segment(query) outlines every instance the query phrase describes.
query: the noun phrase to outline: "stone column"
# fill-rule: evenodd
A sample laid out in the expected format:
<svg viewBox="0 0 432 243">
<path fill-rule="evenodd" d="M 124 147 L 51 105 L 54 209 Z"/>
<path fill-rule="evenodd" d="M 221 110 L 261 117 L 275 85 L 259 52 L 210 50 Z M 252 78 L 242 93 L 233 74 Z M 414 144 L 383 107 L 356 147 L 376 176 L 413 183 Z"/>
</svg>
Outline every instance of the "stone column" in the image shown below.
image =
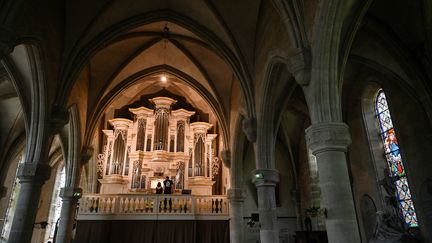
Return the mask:
<svg viewBox="0 0 432 243">
<path fill-rule="evenodd" d="M 56 238 L 56 243 L 70 243 L 72 238 L 72 233 L 74 221 L 76 213 L 76 209 L 78 201 L 82 194 L 82 188 L 67 187 L 63 187 L 60 192 L 60 196 L 62 199 L 62 205 L 59 223 Z"/>
<path fill-rule="evenodd" d="M 243 207 L 244 197 L 241 188 L 233 188 L 227 190 L 227 196 L 229 201 L 230 219 L 229 224 L 230 222 L 230 243 L 243 243 L 244 239 L 243 229 L 244 225 L 243 216 Z"/>
<path fill-rule="evenodd" d="M 20 188 L 16 209 L 14 215 L 12 226 L 8 242 L 17 242 L 21 243 L 30 242 L 32 237 L 33 227 L 36 215 L 39 205 L 40 194 L 42 186 L 46 180 L 50 178 L 50 167 L 48 164 L 38 163 L 29 163 L 27 162 L 19 165 L 17 178 L 19 178 Z"/>
<path fill-rule="evenodd" d="M 258 203 L 258 208 L 260 220 L 260 235 L 261 243 L 279 243 L 279 229 L 277 221 L 275 190 L 276 185 L 279 181 L 279 174 L 277 170 L 273 169 L 257 169 L 252 172 L 252 182 L 256 184 L 257 189 Z"/>
<path fill-rule="evenodd" d="M 353 199 L 348 170 L 346 156 L 347 147 L 351 142 L 348 125 L 340 122 L 325 122 L 311 125 L 306 131 L 306 135 L 308 147 L 316 157 L 317 161 L 319 177 L 319 182 L 321 189 L 322 201 L 322 205 L 326 210 L 326 227 L 329 242 L 335 243 L 338 242 L 344 243 L 348 242 L 353 243 L 360 242 L 360 238 Z"/>
</svg>

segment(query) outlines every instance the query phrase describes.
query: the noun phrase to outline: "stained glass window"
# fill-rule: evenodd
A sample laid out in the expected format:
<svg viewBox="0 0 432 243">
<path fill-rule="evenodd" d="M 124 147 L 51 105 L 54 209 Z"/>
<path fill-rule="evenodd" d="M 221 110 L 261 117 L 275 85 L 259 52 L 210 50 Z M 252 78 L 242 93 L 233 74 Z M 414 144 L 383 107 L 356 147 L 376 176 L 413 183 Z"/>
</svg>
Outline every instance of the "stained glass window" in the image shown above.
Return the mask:
<svg viewBox="0 0 432 243">
<path fill-rule="evenodd" d="M 391 177 L 395 178 L 396 196 L 399 202 L 399 206 L 405 221 L 409 227 L 418 227 L 417 219 L 412 200 L 411 194 L 406 176 L 398 142 L 393 125 L 386 97 L 383 91 L 381 89 L 378 93 L 376 103 L 376 110 L 380 128 L 382 141 L 383 141 L 384 149 Z"/>
</svg>

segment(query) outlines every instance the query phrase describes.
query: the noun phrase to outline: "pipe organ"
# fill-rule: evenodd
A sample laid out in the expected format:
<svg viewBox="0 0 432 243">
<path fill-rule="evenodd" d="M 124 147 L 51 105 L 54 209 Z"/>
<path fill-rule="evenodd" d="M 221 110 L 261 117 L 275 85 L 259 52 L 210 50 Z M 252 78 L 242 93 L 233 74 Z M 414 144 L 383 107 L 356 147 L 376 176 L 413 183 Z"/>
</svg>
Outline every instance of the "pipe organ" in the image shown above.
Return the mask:
<svg viewBox="0 0 432 243">
<path fill-rule="evenodd" d="M 98 167 L 101 185 L 100 194 L 113 194 L 133 192 L 152 192 L 158 182 L 162 183 L 166 176 L 170 177 L 174 184 L 176 191 L 183 189 L 191 189 L 194 195 L 211 195 L 215 174 L 214 168 L 219 168 L 219 160 L 215 155 L 217 134 L 208 134 L 209 129 L 214 125 L 206 122 L 196 122 L 190 123 L 190 118 L 196 112 L 183 109 L 173 110 L 171 109 L 176 100 L 166 97 L 157 97 L 149 100 L 154 105 L 154 109 L 143 107 L 129 109 L 135 119 L 114 118 L 109 121 L 113 128 L 112 130 L 102 130 L 106 137 L 106 144 L 103 151 L 99 156 Z"/>
</svg>

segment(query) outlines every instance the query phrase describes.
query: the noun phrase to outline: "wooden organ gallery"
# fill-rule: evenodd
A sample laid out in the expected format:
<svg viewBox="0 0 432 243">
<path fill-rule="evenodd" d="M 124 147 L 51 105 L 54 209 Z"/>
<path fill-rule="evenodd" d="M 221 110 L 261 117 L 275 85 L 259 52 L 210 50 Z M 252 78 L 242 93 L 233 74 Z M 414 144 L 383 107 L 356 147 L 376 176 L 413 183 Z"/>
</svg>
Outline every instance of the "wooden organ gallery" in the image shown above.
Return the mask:
<svg viewBox="0 0 432 243">
<path fill-rule="evenodd" d="M 200 121 L 190 122 L 190 118 L 197 112 L 180 108 L 173 111 L 172 107 L 177 101 L 168 97 L 155 97 L 149 100 L 153 106 L 152 108 L 143 106 L 136 108 L 128 108 L 134 120 L 122 118 L 116 118 L 109 120 L 112 129 L 103 131 L 106 141 L 102 152 L 98 158 L 98 174 L 100 185 L 100 194 L 153 193 L 158 183 L 163 181 L 167 175 L 174 183 L 174 194 L 182 193 L 182 190 L 189 189 L 193 195 L 212 195 L 212 188 L 220 173 L 222 164 L 216 155 L 217 147 L 217 134 L 210 133 L 213 124 Z"/>
</svg>

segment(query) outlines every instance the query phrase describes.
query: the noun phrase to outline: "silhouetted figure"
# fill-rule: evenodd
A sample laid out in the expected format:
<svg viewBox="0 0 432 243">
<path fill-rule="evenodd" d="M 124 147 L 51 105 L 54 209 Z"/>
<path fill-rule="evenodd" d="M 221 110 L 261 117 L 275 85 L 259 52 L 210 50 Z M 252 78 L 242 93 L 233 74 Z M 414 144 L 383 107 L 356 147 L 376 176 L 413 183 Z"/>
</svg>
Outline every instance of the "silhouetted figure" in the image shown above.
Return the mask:
<svg viewBox="0 0 432 243">
<path fill-rule="evenodd" d="M 166 176 L 166 178 L 164 182 L 163 181 L 164 187 L 164 194 L 170 194 L 172 193 L 173 181 L 168 177 L 170 176 Z M 169 204 L 169 211 L 171 211 L 172 207 L 172 200 L 170 197 L 169 200 L 166 198 L 164 200 L 164 210 L 168 209 L 167 208 L 167 200 Z"/>
<path fill-rule="evenodd" d="M 166 176 L 166 178 L 163 183 L 164 185 L 164 194 L 171 194 L 172 192 L 173 181 L 168 177 L 170 176 Z"/>
<path fill-rule="evenodd" d="M 156 194 L 162 194 L 163 192 L 163 188 L 160 182 L 158 182 L 156 189 Z"/>
</svg>

